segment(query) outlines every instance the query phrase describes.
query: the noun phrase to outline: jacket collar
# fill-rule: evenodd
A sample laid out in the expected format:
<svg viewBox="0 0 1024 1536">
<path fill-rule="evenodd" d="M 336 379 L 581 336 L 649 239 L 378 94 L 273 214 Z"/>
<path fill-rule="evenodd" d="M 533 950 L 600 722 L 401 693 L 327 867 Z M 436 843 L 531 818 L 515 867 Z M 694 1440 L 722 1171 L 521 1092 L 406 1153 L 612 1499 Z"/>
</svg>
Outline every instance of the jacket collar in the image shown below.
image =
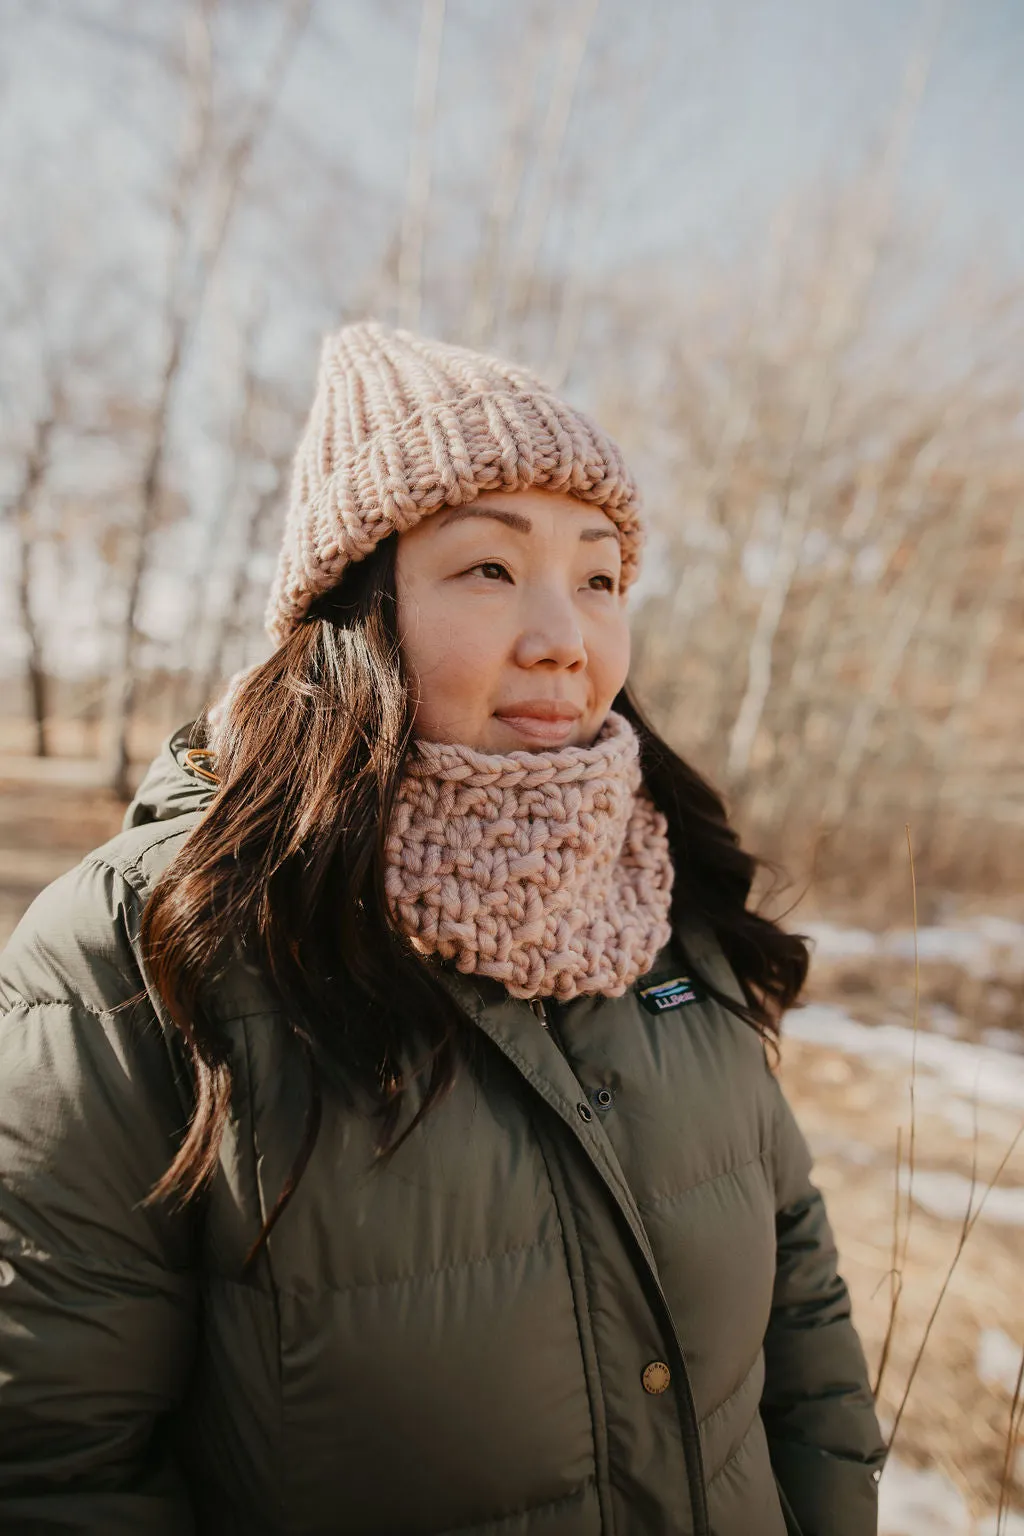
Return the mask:
<svg viewBox="0 0 1024 1536">
<path fill-rule="evenodd" d="M 203 757 L 195 748 L 196 721 L 182 726 L 165 740 L 157 756 L 149 766 L 125 814 L 123 830 L 180 816 L 204 811 L 212 800 L 216 785 L 200 771 L 207 767 Z"/>
<path fill-rule="evenodd" d="M 656 1265 L 638 1207 L 599 1117 L 592 1113 L 585 1119 L 580 1113 L 580 1106 L 588 1107 L 585 1094 L 571 1066 L 547 1030 L 543 1028 L 527 1002 L 510 997 L 501 984 L 483 976 L 463 975 L 446 966 L 440 968 L 444 983 L 462 1008 L 512 1065 L 526 1084 L 567 1126 L 602 1179 L 630 1227 L 653 1274 L 657 1277 Z M 632 989 L 621 998 L 599 1000 L 603 1006 L 636 1007 Z M 581 998 L 566 1006 L 576 1009 L 594 1005 L 594 999 Z"/>
</svg>

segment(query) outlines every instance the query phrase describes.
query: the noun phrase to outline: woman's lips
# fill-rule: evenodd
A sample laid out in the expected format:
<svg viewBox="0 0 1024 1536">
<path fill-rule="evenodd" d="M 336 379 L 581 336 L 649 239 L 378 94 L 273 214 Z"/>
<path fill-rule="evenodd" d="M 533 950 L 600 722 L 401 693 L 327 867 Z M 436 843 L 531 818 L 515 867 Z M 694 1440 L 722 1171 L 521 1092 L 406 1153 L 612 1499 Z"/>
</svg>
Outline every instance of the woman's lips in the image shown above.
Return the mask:
<svg viewBox="0 0 1024 1536">
<path fill-rule="evenodd" d="M 571 737 L 582 712 L 576 706 L 532 701 L 521 706 L 513 706 L 506 710 L 494 712 L 497 718 L 530 744 L 550 747 L 564 745 Z"/>
</svg>

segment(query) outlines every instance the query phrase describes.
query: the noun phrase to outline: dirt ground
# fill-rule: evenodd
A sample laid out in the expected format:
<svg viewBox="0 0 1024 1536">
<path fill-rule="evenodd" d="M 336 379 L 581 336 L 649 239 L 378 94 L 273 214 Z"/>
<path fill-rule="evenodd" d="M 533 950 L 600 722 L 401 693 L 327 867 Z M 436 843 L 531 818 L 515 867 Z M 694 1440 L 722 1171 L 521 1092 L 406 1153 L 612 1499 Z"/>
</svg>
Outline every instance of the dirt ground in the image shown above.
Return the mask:
<svg viewBox="0 0 1024 1536">
<path fill-rule="evenodd" d="M 908 1468 L 934 1468 L 959 1489 L 972 1521 L 992 1520 L 1006 1448 L 1013 1366 L 979 1371 L 979 1359 L 994 1337 L 1019 1349 L 1024 1341 L 1024 1287 L 1021 1283 L 1023 1214 L 997 1204 L 976 1223 L 953 1275 L 899 1427 L 896 1451 Z M 814 1009 L 808 1009 L 785 1040 L 781 1068 L 784 1083 L 816 1156 L 816 1178 L 826 1195 L 859 1327 L 874 1374 L 889 1316 L 897 1128 L 903 1127 L 903 1159 L 908 1155 L 910 1063 L 815 1040 Z M 46 764 L 0 758 L 0 942 L 4 941 L 34 893 L 119 829 L 124 808 L 101 786 L 97 771 L 59 759 Z M 954 1195 L 973 1175 L 983 1187 L 1021 1127 L 1024 1106 L 1013 1101 L 970 1103 L 971 1092 L 939 1083 L 930 1067 L 919 1069 L 914 1145 L 916 1175 L 926 1193 L 939 1175 L 953 1175 Z M 934 1300 L 953 1259 L 962 1223 L 959 1210 L 932 1199 L 914 1199 L 897 1324 L 879 1406 L 887 1424 L 892 1422 Z M 865 1025 L 910 1024 L 913 996 L 913 964 L 892 956 L 882 965 L 821 964 L 812 975 L 810 997 Z M 951 962 L 925 973 L 923 1020 L 971 1040 L 1020 1019 L 1017 994 L 1004 981 L 963 974 Z M 1006 1165 L 1000 1184 L 1024 1202 L 1024 1140 Z M 1024 1452 L 1017 1450 L 1013 1505 L 1024 1506 Z M 917 1536 L 918 1527 L 898 1522 L 882 1528 L 891 1536 Z M 944 1525 L 942 1530 L 994 1531 L 994 1524 Z M 1006 1061 L 1021 1069 L 1024 1059 L 1007 1051 Z"/>
<path fill-rule="evenodd" d="M 40 762 L 0 757 L 0 945 L 5 942 L 34 895 L 45 885 L 73 866 L 84 853 L 104 842 L 120 830 L 125 806 L 97 781 L 99 773 L 74 760 L 58 758 Z"/>
</svg>

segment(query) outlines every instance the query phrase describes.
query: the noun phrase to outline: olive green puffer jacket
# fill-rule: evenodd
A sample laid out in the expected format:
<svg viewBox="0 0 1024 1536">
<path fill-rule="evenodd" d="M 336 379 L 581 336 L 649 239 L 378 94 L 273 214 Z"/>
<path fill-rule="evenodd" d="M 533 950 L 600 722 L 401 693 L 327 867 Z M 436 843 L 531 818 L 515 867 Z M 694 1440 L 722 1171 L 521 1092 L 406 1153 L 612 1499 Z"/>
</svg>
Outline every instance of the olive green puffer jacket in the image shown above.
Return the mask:
<svg viewBox="0 0 1024 1536">
<path fill-rule="evenodd" d="M 179 736 L 153 766 L 120 835 L 40 895 L 0 959 L 0 1530 L 8 1536 L 66 1533 L 239 1536 L 685 1536 L 872 1536 L 882 1451 L 862 1355 L 806 1149 L 753 1030 L 685 984 L 690 964 L 725 990 L 736 986 L 710 939 L 686 930 L 639 986 L 620 999 L 584 998 L 539 1016 L 493 983 L 452 976 L 450 984 L 484 1036 L 481 1066 L 466 1071 L 384 1170 L 368 1171 L 373 1129 L 357 1114 L 328 1106 L 311 1161 L 260 1259 L 242 1276 L 243 1258 L 290 1170 L 302 1137 L 308 1095 L 304 1066 L 257 976 L 240 966 L 216 988 L 215 1008 L 232 1043 L 237 1098 L 214 1184 L 187 1213 L 139 1204 L 178 1146 L 191 1101 L 177 1043 L 140 970 L 136 936 L 145 897 L 199 818 L 212 792 L 187 769 Z"/>
</svg>

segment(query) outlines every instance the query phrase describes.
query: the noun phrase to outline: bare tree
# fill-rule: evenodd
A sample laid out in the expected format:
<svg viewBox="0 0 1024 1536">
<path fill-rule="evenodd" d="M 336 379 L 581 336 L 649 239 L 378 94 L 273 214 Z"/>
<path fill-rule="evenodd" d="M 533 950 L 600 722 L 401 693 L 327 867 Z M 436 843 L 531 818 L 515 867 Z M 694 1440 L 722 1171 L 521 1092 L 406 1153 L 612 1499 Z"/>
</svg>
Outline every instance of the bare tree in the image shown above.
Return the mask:
<svg viewBox="0 0 1024 1536">
<path fill-rule="evenodd" d="M 250 578 L 246 556 L 249 551 L 259 549 L 265 541 L 272 519 L 279 509 L 287 478 L 290 455 L 283 454 L 271 465 L 268 483 L 251 501 L 242 526 L 242 557 L 236 560 L 230 591 L 218 614 L 203 670 L 196 686 L 194 695 L 199 709 L 208 706 L 214 696 L 216 687 L 224 681 L 229 671 L 227 659 L 231 642 L 244 637 L 248 616 L 245 600 Z"/>
<path fill-rule="evenodd" d="M 191 595 L 183 628 L 177 678 L 172 691 L 172 714 L 176 720 L 182 717 L 186 697 L 202 664 L 202 647 L 205 636 L 204 618 L 214 610 L 212 595 L 218 573 L 218 554 L 226 542 L 231 543 L 237 521 L 247 490 L 247 476 L 259 452 L 253 429 L 260 391 L 260 382 L 255 363 L 255 352 L 264 317 L 263 303 L 254 308 L 245 325 L 241 346 L 241 387 L 230 435 L 228 480 L 205 527 L 200 555 L 192 575 Z M 243 545 L 237 556 L 244 561 L 249 550 Z"/>
<path fill-rule="evenodd" d="M 893 127 L 856 223 L 844 229 L 803 373 L 805 406 L 780 497 L 780 530 L 774 562 L 750 642 L 747 685 L 732 727 L 726 769 L 733 783 L 745 775 L 771 683 L 774 642 L 811 523 L 814 495 L 800 460 L 820 455 L 839 388 L 839 367 L 845 351 L 863 322 L 866 304 L 889 222 L 897 184 L 911 130 L 924 93 L 936 40 L 933 32 L 926 46 L 914 52 L 905 75 L 903 92 Z"/>
<path fill-rule="evenodd" d="M 190 14 L 186 38 L 186 130 L 171 207 L 171 247 L 163 326 L 165 340 L 161 373 L 141 479 L 139 515 L 127 575 L 125 609 L 114 681 L 112 705 L 115 734 L 111 767 L 111 784 L 123 796 L 128 788 L 129 736 L 136 698 L 139 606 L 153 538 L 160 519 L 169 425 L 188 345 L 197 327 L 204 297 L 224 245 L 245 175 L 272 112 L 289 63 L 309 14 L 310 0 L 288 0 L 281 36 L 258 88 L 250 100 L 244 126 L 216 165 L 216 182 L 211 211 L 203 218 L 201 177 L 213 154 L 212 135 L 213 66 L 212 26 L 217 0 L 199 0 Z"/>
<path fill-rule="evenodd" d="M 511 254 L 511 275 L 504 321 L 505 332 L 513 332 L 521 325 L 535 298 L 538 259 L 554 196 L 557 169 L 599 0 L 577 0 L 575 13 L 563 37 L 557 72 L 553 81 L 536 156 L 533 193 L 522 212 L 515 247 Z"/>
<path fill-rule="evenodd" d="M 42 631 L 33 608 L 33 558 L 38 545 L 38 526 L 35 516 L 37 500 L 49 467 L 53 435 L 63 412 L 63 393 L 56 387 L 51 392 L 46 408 L 36 419 L 24 458 L 22 474 L 8 514 L 12 523 L 16 542 L 16 586 L 17 606 L 25 648 L 25 675 L 33 722 L 36 756 L 46 757 L 49 750 L 47 726 L 47 684 Z"/>
<path fill-rule="evenodd" d="M 522 29 L 523 47 L 512 68 L 508 107 L 498 157 L 490 183 L 491 193 L 483 220 L 479 247 L 474 262 L 470 285 L 471 299 L 463 327 L 467 346 L 485 347 L 491 344 L 499 306 L 503 264 L 528 162 L 537 79 L 548 38 L 547 16 L 535 4 Z"/>
<path fill-rule="evenodd" d="M 732 791 L 735 814 L 760 846 L 798 867 L 828 830 L 817 867 L 820 878 L 843 878 L 847 889 L 899 862 L 900 832 L 909 817 L 929 823 L 919 838 L 922 869 L 952 871 L 961 883 L 1013 865 L 1012 786 L 1020 781 L 1021 711 L 1011 686 L 1019 554 L 1014 508 L 1024 496 L 1024 452 L 1017 427 L 1024 391 L 1016 353 L 1024 290 L 955 281 L 921 322 L 921 334 L 890 343 L 884 309 L 873 308 L 837 374 L 826 427 L 801 457 L 792 454 L 794 420 L 807 399 L 797 377 L 824 281 L 815 271 L 835 247 L 794 242 L 785 251 L 792 282 L 771 300 L 747 277 L 704 289 L 679 321 L 686 345 L 669 340 L 672 363 L 640 399 L 619 401 L 628 441 L 639 418 L 642 442 L 661 462 L 651 501 L 662 583 L 645 599 L 634 624 L 636 680 L 664 729 L 717 777 L 726 763 L 731 732 L 750 681 L 748 658 L 770 583 L 778 577 L 780 486 L 815 507 L 774 630 L 771 672 L 747 769 Z M 912 246 L 896 221 L 887 239 L 885 281 L 891 304 L 901 304 L 897 272 Z M 962 337 L 935 369 L 929 338 Z"/>
</svg>

